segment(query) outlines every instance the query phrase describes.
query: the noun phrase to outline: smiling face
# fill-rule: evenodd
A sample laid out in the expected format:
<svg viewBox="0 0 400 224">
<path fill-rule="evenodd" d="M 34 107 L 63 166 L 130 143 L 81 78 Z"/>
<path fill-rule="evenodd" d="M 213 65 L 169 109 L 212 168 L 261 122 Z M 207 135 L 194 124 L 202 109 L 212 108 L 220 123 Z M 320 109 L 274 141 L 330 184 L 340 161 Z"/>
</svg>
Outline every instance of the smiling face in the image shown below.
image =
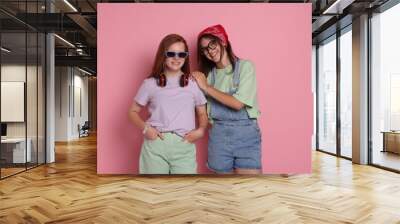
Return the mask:
<svg viewBox="0 0 400 224">
<path fill-rule="evenodd" d="M 176 53 L 174 57 L 169 57 L 165 56 L 165 63 L 166 69 L 167 69 L 171 72 L 177 72 L 181 71 L 181 69 L 185 62 L 186 58 L 180 58 Z M 181 52 L 186 52 L 185 45 L 183 42 L 176 42 L 169 46 L 166 52 L 177 52 L 175 53 Z"/>
<path fill-rule="evenodd" d="M 201 38 L 200 43 L 202 54 L 209 60 L 215 63 L 217 63 L 221 61 L 222 55 L 224 53 L 224 49 L 217 41 L 217 40 L 206 37 L 202 37 L 204 38 Z"/>
</svg>

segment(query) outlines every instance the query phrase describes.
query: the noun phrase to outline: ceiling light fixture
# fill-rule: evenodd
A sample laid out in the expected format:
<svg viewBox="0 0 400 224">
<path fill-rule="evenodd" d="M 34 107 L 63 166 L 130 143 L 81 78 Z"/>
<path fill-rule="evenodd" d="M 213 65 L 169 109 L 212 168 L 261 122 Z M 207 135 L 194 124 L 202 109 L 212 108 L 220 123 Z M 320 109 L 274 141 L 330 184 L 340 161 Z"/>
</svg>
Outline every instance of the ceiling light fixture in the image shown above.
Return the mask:
<svg viewBox="0 0 400 224">
<path fill-rule="evenodd" d="M 60 36 L 56 34 L 54 34 L 56 37 L 68 45 L 74 48 L 75 48 L 75 45 L 74 45 L 65 39 Z"/>
<path fill-rule="evenodd" d="M 326 9 L 324 11 L 322 14 L 342 14 L 344 9 L 354 2 L 356 0 L 337 0 Z"/>
<path fill-rule="evenodd" d="M 3 51 L 7 53 L 10 53 L 12 51 L 4 47 L 1 47 L 1 51 Z"/>
<path fill-rule="evenodd" d="M 78 71 L 79 70 L 84 73 L 89 75 L 90 76 L 94 75 L 93 74 L 89 72 L 78 67 Z"/>
<path fill-rule="evenodd" d="M 67 1 L 69 0 L 64 0 L 64 1 L 74 12 L 78 12 L 78 10 L 69 2 Z"/>
</svg>

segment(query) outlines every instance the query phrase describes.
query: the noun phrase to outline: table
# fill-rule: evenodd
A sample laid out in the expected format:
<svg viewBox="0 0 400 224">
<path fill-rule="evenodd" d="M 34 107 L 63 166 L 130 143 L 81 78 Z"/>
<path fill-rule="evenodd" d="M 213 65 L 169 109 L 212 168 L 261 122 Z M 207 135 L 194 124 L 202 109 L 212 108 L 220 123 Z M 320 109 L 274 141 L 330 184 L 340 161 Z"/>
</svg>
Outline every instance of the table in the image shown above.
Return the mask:
<svg viewBox="0 0 400 224">
<path fill-rule="evenodd" d="M 380 133 L 383 133 L 383 148 L 382 152 L 390 152 L 398 154 L 400 154 L 400 131 L 384 131 Z"/>
<path fill-rule="evenodd" d="M 5 160 L 5 163 L 22 163 L 31 162 L 31 148 L 32 142 L 30 138 L 28 138 L 25 142 L 25 138 L 7 138 L 5 139 L 1 139 L 1 159 Z M 25 154 L 25 145 L 27 141 L 27 149 Z"/>
</svg>

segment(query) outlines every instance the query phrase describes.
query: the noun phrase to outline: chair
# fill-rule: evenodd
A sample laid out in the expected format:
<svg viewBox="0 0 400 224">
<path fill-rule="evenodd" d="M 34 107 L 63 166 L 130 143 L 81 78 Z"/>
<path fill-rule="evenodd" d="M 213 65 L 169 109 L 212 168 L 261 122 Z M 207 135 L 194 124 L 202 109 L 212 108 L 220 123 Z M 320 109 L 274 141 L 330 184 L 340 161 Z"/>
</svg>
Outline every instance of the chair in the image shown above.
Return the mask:
<svg viewBox="0 0 400 224">
<path fill-rule="evenodd" d="M 89 132 L 90 126 L 89 121 L 85 121 L 85 122 L 81 127 L 78 123 L 78 126 L 79 138 L 84 137 L 85 137 L 89 136 Z"/>
</svg>

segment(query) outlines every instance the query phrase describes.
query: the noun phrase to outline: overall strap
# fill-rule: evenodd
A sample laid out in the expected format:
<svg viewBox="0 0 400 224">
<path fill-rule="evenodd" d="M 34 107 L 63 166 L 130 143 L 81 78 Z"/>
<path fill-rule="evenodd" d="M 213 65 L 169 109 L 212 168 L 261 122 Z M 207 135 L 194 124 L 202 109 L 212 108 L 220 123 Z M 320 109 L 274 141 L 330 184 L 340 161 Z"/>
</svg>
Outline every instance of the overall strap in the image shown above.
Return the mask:
<svg viewBox="0 0 400 224">
<path fill-rule="evenodd" d="M 237 59 L 235 63 L 235 67 L 233 77 L 233 88 L 231 89 L 231 93 L 233 94 L 237 92 L 239 86 L 240 80 L 240 59 Z"/>
<path fill-rule="evenodd" d="M 240 81 L 240 61 L 238 58 L 235 63 L 235 67 L 232 81 L 233 83 L 233 88 L 229 92 L 233 94 L 236 93 L 238 89 Z M 210 85 L 214 87 L 215 81 L 216 71 L 216 67 L 213 67 L 211 71 L 210 84 Z"/>
<path fill-rule="evenodd" d="M 210 84 L 213 88 L 214 87 L 215 81 L 216 69 L 214 66 L 211 71 Z"/>
</svg>

